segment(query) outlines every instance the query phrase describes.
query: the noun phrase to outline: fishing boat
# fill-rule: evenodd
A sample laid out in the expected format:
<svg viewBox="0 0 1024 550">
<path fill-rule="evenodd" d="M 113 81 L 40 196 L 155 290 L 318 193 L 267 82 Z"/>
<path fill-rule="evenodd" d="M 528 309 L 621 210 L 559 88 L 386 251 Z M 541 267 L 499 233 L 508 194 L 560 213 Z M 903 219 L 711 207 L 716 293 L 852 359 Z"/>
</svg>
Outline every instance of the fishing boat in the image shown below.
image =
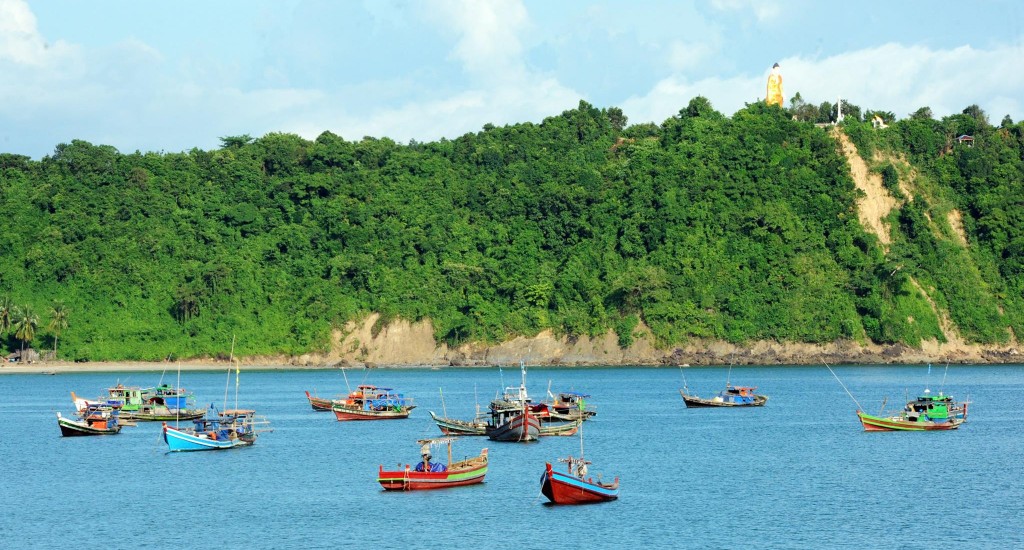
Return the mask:
<svg viewBox="0 0 1024 550">
<path fill-rule="evenodd" d="M 190 420 L 202 417 L 205 413 L 205 409 L 187 408 L 193 395 L 184 389 L 162 384 L 152 388 L 142 389 L 137 387 L 118 384 L 107 389 L 107 396 L 92 400 L 81 398 L 71 391 L 71 397 L 77 411 L 81 411 L 92 405 L 105 405 L 117 409 L 121 420 L 150 421 Z"/>
<path fill-rule="evenodd" d="M 763 406 L 768 400 L 768 396 L 755 394 L 757 387 L 739 386 L 727 385 L 726 389 L 711 398 L 702 398 L 698 396 L 688 394 L 688 389 L 679 390 L 687 408 L 718 407 L 744 407 Z"/>
<path fill-rule="evenodd" d="M 404 491 L 437 489 L 483 483 L 488 467 L 488 451 L 485 447 L 478 456 L 467 458 L 456 462 L 452 462 L 452 437 L 420 440 L 422 460 L 416 466 L 406 465 L 403 470 L 385 471 L 382 464 L 379 468 L 378 481 L 386 491 Z M 446 445 L 447 451 L 447 463 L 431 462 L 432 456 L 431 449 Z"/>
<path fill-rule="evenodd" d="M 526 442 L 538 440 L 541 435 L 540 431 L 541 425 L 539 418 L 530 412 L 530 405 L 516 401 L 496 400 L 491 403 L 490 409 L 491 417 L 485 434 L 492 440 L 507 442 Z"/>
<path fill-rule="evenodd" d="M 968 404 L 956 402 L 951 396 L 945 395 L 940 391 L 937 395 L 932 395 L 929 389 L 925 389 L 923 393 L 914 400 L 908 402 L 904 408 L 896 414 L 886 415 L 882 413 L 876 416 L 858 410 L 857 415 L 866 431 L 918 431 L 951 430 L 956 429 L 966 421 Z"/>
<path fill-rule="evenodd" d="M 115 408 L 104 405 L 90 405 L 79 413 L 79 419 L 64 418 L 61 413 L 57 411 L 57 418 L 62 436 L 114 435 L 120 432 L 122 426 L 118 421 L 118 412 Z"/>
<path fill-rule="evenodd" d="M 333 401 L 332 409 L 338 421 L 401 419 L 408 418 L 410 413 L 416 406 L 411 398 L 405 398 L 402 394 L 394 392 L 391 388 L 381 388 L 371 385 L 359 385 L 356 391 L 349 393 L 346 399 Z"/>
<path fill-rule="evenodd" d="M 232 409 L 219 412 L 212 405 L 206 415 L 201 418 L 193 420 L 193 426 L 187 428 L 173 427 L 163 422 L 163 438 L 170 451 L 195 451 L 218 450 L 254 445 L 259 433 L 269 430 L 259 428 L 269 422 L 256 416 L 254 410 L 246 409 Z"/>
<path fill-rule="evenodd" d="M 193 400 L 193 394 L 184 388 L 172 386 L 168 384 L 161 384 L 151 388 L 146 388 L 142 390 L 142 398 L 143 402 L 155 405 L 161 405 L 171 409 L 186 409 Z"/>
<path fill-rule="evenodd" d="M 613 482 L 609 483 L 602 482 L 600 474 L 596 480 L 589 476 L 588 467 L 592 462 L 585 459 L 583 449 L 583 435 L 580 429 L 580 457 L 571 456 L 557 460 L 567 465 L 567 471 L 555 470 L 550 462 L 545 463 L 545 469 L 541 479 L 541 492 L 553 504 L 582 504 L 604 502 L 618 499 L 619 490 L 619 478 L 615 477 Z"/>
<path fill-rule="evenodd" d="M 598 414 L 594 407 L 586 402 L 586 399 L 592 397 L 588 394 L 575 391 L 565 391 L 553 396 L 550 391 L 548 393 L 552 400 L 547 405 L 551 412 L 551 416 L 558 419 L 570 420 L 579 419 L 586 420 Z"/>
<path fill-rule="evenodd" d="M 464 436 L 488 436 L 489 418 L 489 413 L 484 413 L 470 421 L 438 416 L 431 410 L 430 415 L 435 423 L 445 435 Z M 539 422 L 539 437 L 560 436 L 571 436 L 576 434 L 582 422 L 581 419 L 558 422 Z"/>
<path fill-rule="evenodd" d="M 483 436 L 487 435 L 487 416 L 478 415 L 474 419 L 469 421 L 437 416 L 432 410 L 428 412 L 443 434 L 447 435 L 462 436 Z"/>
<path fill-rule="evenodd" d="M 331 399 L 318 397 L 314 395 L 311 395 L 309 391 L 305 391 L 305 394 L 311 406 L 314 411 L 323 412 L 332 411 L 335 401 Z"/>
</svg>

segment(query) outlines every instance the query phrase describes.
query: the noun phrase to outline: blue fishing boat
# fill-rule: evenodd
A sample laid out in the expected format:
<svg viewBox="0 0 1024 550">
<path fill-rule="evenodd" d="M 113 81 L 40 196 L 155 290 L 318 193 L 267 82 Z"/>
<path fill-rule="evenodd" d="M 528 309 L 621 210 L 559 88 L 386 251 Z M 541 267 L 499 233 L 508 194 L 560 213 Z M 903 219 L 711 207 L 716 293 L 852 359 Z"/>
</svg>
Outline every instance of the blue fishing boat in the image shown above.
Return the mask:
<svg viewBox="0 0 1024 550">
<path fill-rule="evenodd" d="M 218 412 L 212 406 L 204 417 L 193 420 L 193 426 L 188 428 L 173 427 L 163 422 L 163 438 L 168 446 L 169 451 L 195 451 L 220 450 L 253 445 L 260 432 L 269 430 L 257 428 L 268 423 L 264 420 L 256 417 L 254 410 L 244 409 L 235 409 Z"/>
</svg>

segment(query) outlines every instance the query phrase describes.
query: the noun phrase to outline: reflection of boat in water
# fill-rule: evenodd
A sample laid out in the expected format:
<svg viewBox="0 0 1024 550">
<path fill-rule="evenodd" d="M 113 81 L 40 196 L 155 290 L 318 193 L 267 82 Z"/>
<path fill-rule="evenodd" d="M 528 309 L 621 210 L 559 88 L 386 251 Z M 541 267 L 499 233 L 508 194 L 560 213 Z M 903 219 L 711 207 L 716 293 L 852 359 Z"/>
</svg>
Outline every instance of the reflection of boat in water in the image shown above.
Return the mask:
<svg viewBox="0 0 1024 550">
<path fill-rule="evenodd" d="M 701 398 L 695 395 L 690 395 L 684 390 L 679 390 L 685 404 L 689 408 L 712 407 L 762 406 L 768 401 L 768 396 L 755 394 L 757 387 L 739 386 L 735 386 L 727 385 L 726 389 L 722 391 L 717 395 L 709 399 Z"/>
<path fill-rule="evenodd" d="M 381 388 L 371 385 L 360 385 L 355 392 L 350 392 L 345 400 L 332 400 L 332 410 L 339 421 L 364 420 L 404 419 L 408 417 L 412 409 L 416 407 L 411 398 L 407 398 L 389 388 Z"/>
<path fill-rule="evenodd" d="M 482 483 L 488 468 L 488 449 L 483 449 L 480 455 L 453 462 L 451 445 L 454 438 L 437 438 L 417 441 L 421 446 L 421 456 L 423 460 L 415 466 L 406 465 L 404 470 L 385 471 L 382 464 L 379 470 L 378 481 L 385 490 L 398 491 L 438 489 Z M 441 446 L 447 447 L 447 463 L 432 462 L 431 449 Z"/>
<path fill-rule="evenodd" d="M 922 395 L 907 403 L 903 410 L 896 414 L 874 416 L 858 410 L 857 415 L 866 431 L 918 431 L 951 430 L 956 429 L 967 420 L 967 403 L 957 403 L 951 396 L 945 395 L 941 392 L 937 395 L 932 395 L 929 390 L 925 389 Z"/>
<path fill-rule="evenodd" d="M 104 405 L 89 405 L 79 413 L 80 418 L 76 420 L 64 417 L 58 412 L 57 417 L 62 436 L 74 436 L 111 435 L 119 433 L 122 426 L 118 421 L 118 412 L 115 408 Z"/>
</svg>

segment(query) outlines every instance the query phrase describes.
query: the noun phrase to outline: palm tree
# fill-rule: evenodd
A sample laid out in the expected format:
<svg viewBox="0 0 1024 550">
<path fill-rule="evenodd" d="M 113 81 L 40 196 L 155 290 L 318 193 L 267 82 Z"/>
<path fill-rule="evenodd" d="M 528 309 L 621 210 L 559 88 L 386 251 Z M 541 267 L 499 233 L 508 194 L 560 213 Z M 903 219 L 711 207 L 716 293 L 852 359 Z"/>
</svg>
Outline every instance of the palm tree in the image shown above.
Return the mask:
<svg viewBox="0 0 1024 550">
<path fill-rule="evenodd" d="M 51 320 L 48 326 L 49 329 L 54 331 L 54 358 L 56 360 L 58 339 L 61 331 L 68 328 L 68 322 L 69 312 L 65 305 L 60 302 L 56 302 L 50 310 L 51 316 Z"/>
<path fill-rule="evenodd" d="M 21 357 L 24 358 L 25 343 L 30 341 L 34 338 L 36 329 L 38 328 L 39 320 L 38 316 L 31 309 L 31 307 L 26 305 L 24 309 L 14 308 L 15 313 L 13 316 L 13 321 L 12 326 L 15 330 L 15 337 L 22 341 L 21 353 Z"/>
</svg>

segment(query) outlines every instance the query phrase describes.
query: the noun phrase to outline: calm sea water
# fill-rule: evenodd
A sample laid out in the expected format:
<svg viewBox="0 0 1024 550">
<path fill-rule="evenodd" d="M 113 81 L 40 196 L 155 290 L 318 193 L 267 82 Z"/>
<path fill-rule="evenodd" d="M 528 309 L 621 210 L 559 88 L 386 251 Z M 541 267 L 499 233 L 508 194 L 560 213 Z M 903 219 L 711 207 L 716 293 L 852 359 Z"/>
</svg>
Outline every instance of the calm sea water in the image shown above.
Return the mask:
<svg viewBox="0 0 1024 550">
<path fill-rule="evenodd" d="M 548 507 L 538 488 L 545 461 L 579 452 L 579 437 L 549 438 L 533 444 L 495 443 L 482 438 L 463 438 L 454 443 L 457 458 L 490 448 L 491 466 L 484 485 L 432 492 L 384 493 L 376 482 L 377 467 L 418 461 L 416 439 L 440 435 L 427 410 L 467 419 L 503 385 L 518 384 L 519 369 L 428 369 L 348 371 L 348 382 L 391 386 L 416 399 L 419 406 L 408 420 L 342 423 L 310 409 L 302 392 L 309 388 L 326 397 L 346 390 L 341 371 L 269 371 L 241 373 L 238 404 L 266 415 L 274 427 L 252 447 L 219 452 L 166 454 L 157 423 L 140 424 L 112 437 L 61 438 L 53 412 L 71 413 L 70 390 L 91 397 L 115 382 L 146 386 L 157 383 L 161 373 L 107 373 L 0 376 L 0 465 L 0 547 L 19 548 L 167 546 L 189 548 L 501 548 L 753 547 L 792 548 L 848 547 L 853 548 L 1018 547 L 1024 544 L 1024 434 L 1017 422 L 1019 397 L 1024 393 L 1024 369 L 1018 366 L 952 366 L 946 377 L 944 391 L 971 402 L 968 422 L 959 431 L 940 433 L 864 433 L 854 415 L 855 405 L 824 367 L 736 367 L 730 372 L 733 384 L 756 385 L 771 398 L 764 408 L 743 410 L 685 409 L 678 392 L 684 376 L 691 390 L 707 396 L 725 386 L 725 368 L 531 368 L 527 385 L 536 400 L 552 387 L 590 392 L 599 415 L 585 425 L 584 443 L 592 474 L 622 478 L 619 501 L 582 507 Z M 927 386 L 937 392 L 942 385 L 943 367 L 836 367 L 838 374 L 867 411 L 877 411 L 884 398 L 896 406 Z M 198 402 L 223 404 L 226 385 L 234 405 L 234 375 L 190 372 L 181 374 L 181 385 L 195 392 Z"/>
</svg>

